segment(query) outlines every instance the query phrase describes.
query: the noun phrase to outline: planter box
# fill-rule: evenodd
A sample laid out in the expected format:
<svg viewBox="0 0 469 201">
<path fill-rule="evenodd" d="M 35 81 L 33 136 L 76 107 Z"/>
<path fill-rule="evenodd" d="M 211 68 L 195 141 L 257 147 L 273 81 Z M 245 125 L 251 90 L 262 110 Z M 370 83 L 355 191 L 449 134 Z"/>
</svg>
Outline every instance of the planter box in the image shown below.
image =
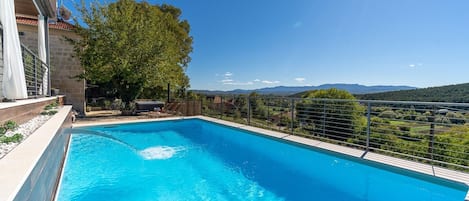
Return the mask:
<svg viewBox="0 0 469 201">
<path fill-rule="evenodd" d="M 0 181 L 5 181 L 0 183 L 0 200 L 11 201 L 19 201 L 52 200 L 54 196 L 64 161 L 70 135 L 71 121 L 71 106 L 64 106 L 62 109 L 25 140 L 9 153 L 4 158 L 0 159 Z"/>
</svg>

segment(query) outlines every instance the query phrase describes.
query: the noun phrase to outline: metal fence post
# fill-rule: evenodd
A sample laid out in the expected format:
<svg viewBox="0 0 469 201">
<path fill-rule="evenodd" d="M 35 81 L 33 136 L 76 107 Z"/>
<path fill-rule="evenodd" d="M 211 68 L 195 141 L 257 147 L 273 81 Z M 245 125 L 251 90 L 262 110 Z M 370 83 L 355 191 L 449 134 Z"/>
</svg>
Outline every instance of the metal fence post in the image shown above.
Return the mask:
<svg viewBox="0 0 469 201">
<path fill-rule="evenodd" d="M 291 113 L 291 134 L 294 134 L 294 115 L 295 107 L 294 103 L 295 105 L 295 101 L 292 97 L 291 99 L 291 109 L 290 107 Z"/>
<path fill-rule="evenodd" d="M 38 90 L 37 75 L 37 67 L 36 58 L 33 58 L 33 62 L 34 74 L 34 81 L 35 85 L 34 83 L 35 94 L 35 98 L 37 98 L 38 94 Z"/>
<path fill-rule="evenodd" d="M 201 98 L 200 103 L 200 115 L 204 115 L 203 106 L 203 98 Z"/>
<path fill-rule="evenodd" d="M 267 123 L 269 128 L 271 128 L 270 119 L 270 111 L 269 98 L 266 99 L 267 109 L 267 118 L 266 116 Z"/>
<path fill-rule="evenodd" d="M 370 136 L 371 130 L 370 125 L 371 127 L 371 102 L 368 102 L 367 107 L 367 123 L 366 136 L 367 134 L 366 139 L 366 151 L 369 151 Z"/>
<path fill-rule="evenodd" d="M 48 74 L 47 72 L 48 78 L 47 78 L 48 80 L 47 91 L 47 95 L 50 96 L 51 96 L 51 78 L 50 63 L 47 67 L 47 70 Z"/>
<path fill-rule="evenodd" d="M 326 128 L 326 102 L 327 101 L 323 100 L 323 113 L 322 118 L 323 116 L 322 121 L 322 133 L 323 137 L 326 137 L 326 132 L 325 134 Z"/>
<path fill-rule="evenodd" d="M 436 108 L 434 104 L 432 107 L 431 115 L 432 116 L 427 119 L 431 122 L 430 123 L 429 137 L 428 152 L 428 158 L 432 160 L 433 161 L 434 142 L 434 140 L 435 123 Z"/>
<path fill-rule="evenodd" d="M 189 110 L 189 104 L 187 96 L 187 91 L 184 98 L 185 104 L 184 103 L 185 107 L 185 115 L 183 116 L 188 116 Z"/>
<path fill-rule="evenodd" d="M 222 119 L 223 115 L 223 96 L 221 96 L 220 111 L 220 119 Z"/>
<path fill-rule="evenodd" d="M 250 98 L 248 95 L 247 100 L 247 117 L 248 125 L 250 125 L 251 117 L 251 109 Z"/>
</svg>

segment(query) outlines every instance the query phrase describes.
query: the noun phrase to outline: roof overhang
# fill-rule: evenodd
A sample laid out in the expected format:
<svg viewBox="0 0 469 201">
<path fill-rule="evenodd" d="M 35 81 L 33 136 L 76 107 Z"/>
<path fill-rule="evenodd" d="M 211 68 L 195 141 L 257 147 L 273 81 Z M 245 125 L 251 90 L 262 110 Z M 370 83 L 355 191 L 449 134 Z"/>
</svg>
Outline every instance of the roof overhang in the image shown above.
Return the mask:
<svg viewBox="0 0 469 201">
<path fill-rule="evenodd" d="M 34 16 L 41 15 L 46 16 L 50 18 L 55 18 L 56 16 L 56 0 L 14 0 L 15 4 L 15 10 L 16 14 Z"/>
</svg>

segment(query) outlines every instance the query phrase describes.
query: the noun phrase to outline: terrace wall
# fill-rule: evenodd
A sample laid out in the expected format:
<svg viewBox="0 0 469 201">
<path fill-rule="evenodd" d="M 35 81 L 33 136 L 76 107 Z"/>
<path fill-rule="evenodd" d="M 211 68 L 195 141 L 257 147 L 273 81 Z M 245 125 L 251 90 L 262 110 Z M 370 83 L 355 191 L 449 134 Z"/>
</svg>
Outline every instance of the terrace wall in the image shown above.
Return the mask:
<svg viewBox="0 0 469 201">
<path fill-rule="evenodd" d="M 45 106 L 52 103 L 56 101 L 62 105 L 64 101 L 63 102 L 64 96 L 60 96 L 58 97 L 54 97 L 39 99 L 22 100 L 14 103 L 9 102 L 7 103 L 2 103 L 0 110 L 0 125 L 9 120 L 15 121 L 18 125 L 26 122 L 38 115 L 43 111 Z M 17 104 L 14 106 L 9 106 L 12 104 Z M 22 104 L 24 103 L 21 102 L 31 102 Z"/>
</svg>

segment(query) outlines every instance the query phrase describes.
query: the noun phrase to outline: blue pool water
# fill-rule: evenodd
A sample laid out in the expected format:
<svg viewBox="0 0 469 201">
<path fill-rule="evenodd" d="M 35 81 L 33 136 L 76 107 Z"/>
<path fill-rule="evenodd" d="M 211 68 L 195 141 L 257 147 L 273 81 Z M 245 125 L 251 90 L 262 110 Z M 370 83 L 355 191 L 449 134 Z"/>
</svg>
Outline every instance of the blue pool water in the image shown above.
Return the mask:
<svg viewBox="0 0 469 201">
<path fill-rule="evenodd" d="M 162 200 L 310 200 L 325 201 L 329 200 L 360 201 L 366 200 L 375 201 L 417 200 L 446 201 L 463 201 L 468 188 L 464 185 L 401 170 L 361 162 L 355 159 L 278 141 L 236 129 L 196 119 L 90 127 L 74 129 L 57 199 L 61 201 L 82 200 L 91 201 L 114 200 L 139 201 Z"/>
</svg>

